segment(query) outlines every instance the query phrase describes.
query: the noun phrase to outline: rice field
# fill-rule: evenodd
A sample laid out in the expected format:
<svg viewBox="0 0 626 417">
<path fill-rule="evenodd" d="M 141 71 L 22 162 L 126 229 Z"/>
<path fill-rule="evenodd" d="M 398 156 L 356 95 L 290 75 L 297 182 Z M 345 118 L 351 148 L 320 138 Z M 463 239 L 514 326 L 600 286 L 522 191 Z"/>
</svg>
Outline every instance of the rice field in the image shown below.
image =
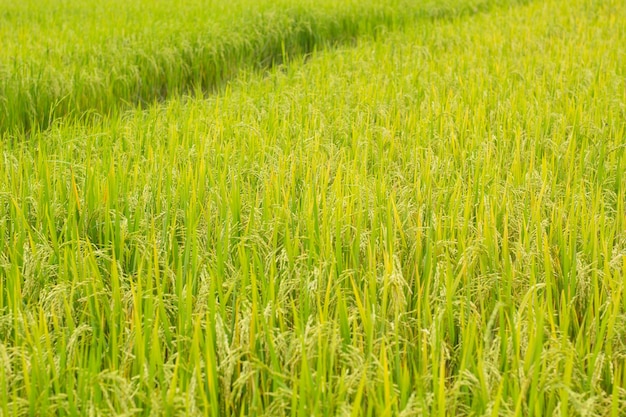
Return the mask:
<svg viewBox="0 0 626 417">
<path fill-rule="evenodd" d="M 0 416 L 612 416 L 626 416 L 626 3 L 619 0 L 451 0 L 447 1 L 213 0 L 202 1 L 122 0 L 0 0 Z"/>
</svg>

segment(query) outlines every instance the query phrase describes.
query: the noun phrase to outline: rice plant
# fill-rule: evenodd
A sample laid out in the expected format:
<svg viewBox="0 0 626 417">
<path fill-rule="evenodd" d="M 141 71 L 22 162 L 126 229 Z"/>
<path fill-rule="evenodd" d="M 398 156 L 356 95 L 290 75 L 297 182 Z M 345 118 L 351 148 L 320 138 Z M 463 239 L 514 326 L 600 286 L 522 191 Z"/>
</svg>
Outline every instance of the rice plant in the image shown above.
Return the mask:
<svg viewBox="0 0 626 417">
<path fill-rule="evenodd" d="M 106 2 L 124 11 L 110 16 L 110 25 L 80 32 L 79 16 L 110 10 L 92 3 L 32 0 L 5 8 L 5 21 L 25 21 L 42 32 L 22 32 L 35 52 L 26 58 L 8 46 L 1 62 L 31 62 L 70 79 L 79 70 L 103 75 L 119 57 L 119 74 L 130 75 L 137 55 L 155 65 L 122 88 L 110 78 L 76 81 L 58 106 L 20 102 L 5 100 L 0 168 L 0 416 L 42 415 L 379 416 L 618 416 L 626 414 L 626 43 L 626 5 L 617 0 L 548 0 L 527 2 L 319 3 L 298 0 L 283 10 L 273 3 L 216 2 L 212 13 L 195 2 L 176 4 L 154 1 Z M 48 84 L 34 84 L 27 66 L 1 78 L 6 91 L 58 98 Z M 316 29 L 306 35 L 288 26 L 294 10 Z M 56 33 L 63 33 L 48 64 L 41 46 Z M 205 45 L 201 31 L 212 25 L 223 41 Z M 148 7 L 145 30 L 132 10 Z M 201 44 L 226 55 L 202 55 Z M 267 38 L 272 53 L 256 53 Z M 47 25 L 65 19 L 70 30 Z M 36 114 L 44 109 L 51 116 L 45 124 Z M 115 47 L 128 36 L 128 50 Z M 94 61 L 80 60 L 101 49 Z M 169 68 L 164 50 L 174 54 Z M 198 38 L 188 50 L 179 46 Z M 73 36 L 85 37 L 71 48 Z"/>
</svg>

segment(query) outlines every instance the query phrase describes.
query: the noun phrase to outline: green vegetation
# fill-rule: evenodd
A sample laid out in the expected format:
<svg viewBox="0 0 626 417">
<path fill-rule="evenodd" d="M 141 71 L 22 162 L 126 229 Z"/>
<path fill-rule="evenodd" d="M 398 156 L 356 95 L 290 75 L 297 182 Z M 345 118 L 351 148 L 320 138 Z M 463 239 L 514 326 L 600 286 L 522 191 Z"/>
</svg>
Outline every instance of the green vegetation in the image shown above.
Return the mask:
<svg viewBox="0 0 626 417">
<path fill-rule="evenodd" d="M 241 17 L 229 39 L 226 19 L 197 5 L 183 5 L 170 16 L 168 2 L 134 1 L 105 28 L 73 18 L 91 9 L 76 1 L 48 1 L 56 6 L 37 13 L 38 0 L 6 8 L 4 20 L 24 24 L 1 54 L 6 66 L 12 55 L 25 64 L 2 74 L 5 103 L 0 159 L 0 415 L 267 415 L 416 416 L 420 415 L 617 416 L 626 414 L 626 4 L 620 0 L 549 0 L 510 4 L 503 1 L 365 5 L 303 2 L 284 13 L 268 1 L 258 16 L 240 0 L 220 9 Z M 70 79 L 83 69 L 101 74 L 120 59 L 110 78 L 82 79 L 60 94 L 32 80 L 32 64 Z M 224 42 L 234 41 L 224 62 L 202 47 L 202 30 L 214 26 Z M 294 41 L 293 9 L 328 32 Z M 114 77 L 131 74 L 136 57 L 142 57 L 141 74 L 125 85 Z M 43 47 L 58 28 L 60 36 L 47 66 Z M 138 5 L 148 6 L 148 24 L 142 25 L 131 12 Z M 35 52 L 21 57 L 16 49 L 23 35 Z M 275 40 L 268 55 L 256 51 L 266 35 Z M 173 45 L 174 65 L 167 67 L 166 45 Z M 28 90 L 45 98 L 29 107 Z M 130 32 L 129 49 L 116 49 Z M 49 22 L 69 21 L 54 30 Z M 155 67 L 142 67 L 153 56 Z M 189 50 L 178 48 L 192 38 Z M 41 114 L 55 115 L 44 124 Z"/>
<path fill-rule="evenodd" d="M 384 27 L 392 27 L 424 18 L 451 17 L 483 10 L 501 4 L 504 0 L 429 0 L 417 2 L 410 0 L 363 1 L 355 0 L 231 0 L 194 1 L 148 0 L 108 0 L 104 2 L 93 0 L 28 0 L 17 2 L 1 0 L 4 12 L 0 17 L 0 37 L 3 41 L 0 62 L 0 131 L 24 132 L 47 127 L 56 118 L 69 116 L 84 121 L 87 114 L 97 117 L 115 115 L 131 106 L 147 104 L 183 93 L 201 94 L 219 87 L 243 67 L 267 67 L 291 56 L 311 52 L 317 46 L 332 43 L 345 43 L 360 35 L 377 33 Z"/>
</svg>

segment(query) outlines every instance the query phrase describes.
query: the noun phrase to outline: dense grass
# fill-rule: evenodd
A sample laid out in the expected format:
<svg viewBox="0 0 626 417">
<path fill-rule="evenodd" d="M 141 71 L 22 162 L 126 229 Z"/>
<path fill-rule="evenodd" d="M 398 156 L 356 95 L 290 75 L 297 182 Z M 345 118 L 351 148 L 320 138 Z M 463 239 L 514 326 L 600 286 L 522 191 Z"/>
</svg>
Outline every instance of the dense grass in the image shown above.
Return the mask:
<svg viewBox="0 0 626 417">
<path fill-rule="evenodd" d="M 176 97 L 166 102 L 82 123 L 65 118 L 27 137 L 15 134 L 0 145 L 0 415 L 421 415 L 623 415 L 626 411 L 626 87 L 626 6 L 620 1 L 544 0 L 517 7 L 419 22 L 333 50 L 323 49 L 260 74 L 249 66 L 217 93 L 206 98 Z"/>
<path fill-rule="evenodd" d="M 250 67 L 266 68 L 294 56 L 308 53 L 325 44 L 351 42 L 358 36 L 379 33 L 384 27 L 391 28 L 424 18 L 451 17 L 487 9 L 512 2 L 505 0 L 389 0 L 385 1 L 327 0 L 216 0 L 210 1 L 118 0 L 97 1 L 35 0 L 20 2 L 0 0 L 4 13 L 0 15 L 0 132 L 26 132 L 47 127 L 56 118 L 70 116 L 74 119 L 114 115 L 138 104 L 146 104 L 182 93 L 203 93 L 214 90 L 235 75 L 239 69 Z"/>
</svg>

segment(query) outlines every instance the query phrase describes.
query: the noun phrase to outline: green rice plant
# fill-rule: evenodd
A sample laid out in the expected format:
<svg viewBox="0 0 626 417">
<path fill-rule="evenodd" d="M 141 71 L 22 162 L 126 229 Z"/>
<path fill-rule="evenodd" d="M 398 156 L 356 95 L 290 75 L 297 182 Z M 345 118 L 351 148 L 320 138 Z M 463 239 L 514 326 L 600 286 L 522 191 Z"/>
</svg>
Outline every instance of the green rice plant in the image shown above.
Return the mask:
<svg viewBox="0 0 626 417">
<path fill-rule="evenodd" d="M 265 68 L 294 56 L 308 53 L 326 43 L 346 43 L 361 35 L 372 34 L 424 17 L 451 16 L 488 8 L 502 0 L 457 0 L 416 2 L 411 0 L 365 1 L 331 1 L 289 0 L 253 2 L 246 0 L 200 2 L 137 0 L 109 0 L 105 3 L 92 1 L 32 0 L 17 3 L 7 0 L 0 2 L 5 11 L 0 17 L 0 36 L 3 40 L 0 56 L 0 129 L 6 132 L 25 132 L 48 127 L 56 118 L 70 116 L 76 119 L 107 116 L 140 104 L 144 105 L 183 93 L 203 94 L 214 90 L 233 77 L 240 68 L 253 67 Z"/>
<path fill-rule="evenodd" d="M 357 43 L 315 50 L 259 73 L 252 64 L 238 68 L 239 75 L 207 97 L 177 95 L 164 102 L 116 110 L 99 118 L 63 118 L 29 134 L 4 133 L 0 153 L 0 415 L 287 415 L 404 416 L 426 415 L 621 416 L 626 410 L 626 297 L 626 181 L 626 75 L 624 71 L 626 8 L 620 1 L 549 0 L 470 13 L 445 13 L 391 29 L 382 36 L 362 36 Z"/>
</svg>

